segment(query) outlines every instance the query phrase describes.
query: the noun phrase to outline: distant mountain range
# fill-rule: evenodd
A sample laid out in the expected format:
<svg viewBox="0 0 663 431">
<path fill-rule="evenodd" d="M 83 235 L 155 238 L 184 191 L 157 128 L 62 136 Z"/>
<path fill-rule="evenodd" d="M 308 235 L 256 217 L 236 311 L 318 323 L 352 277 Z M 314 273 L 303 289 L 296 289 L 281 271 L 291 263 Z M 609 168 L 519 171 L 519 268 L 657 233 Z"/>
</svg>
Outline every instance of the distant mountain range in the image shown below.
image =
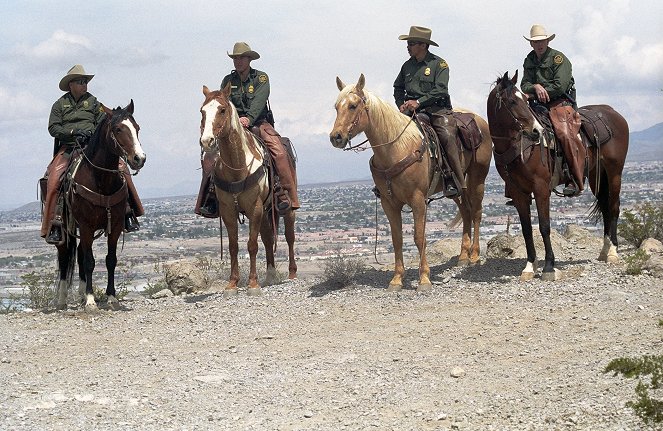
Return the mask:
<svg viewBox="0 0 663 431">
<path fill-rule="evenodd" d="M 651 127 L 642 131 L 634 132 L 630 133 L 629 150 L 627 156 L 627 162 L 662 161 L 663 161 L 663 123 L 659 123 Z"/>
</svg>

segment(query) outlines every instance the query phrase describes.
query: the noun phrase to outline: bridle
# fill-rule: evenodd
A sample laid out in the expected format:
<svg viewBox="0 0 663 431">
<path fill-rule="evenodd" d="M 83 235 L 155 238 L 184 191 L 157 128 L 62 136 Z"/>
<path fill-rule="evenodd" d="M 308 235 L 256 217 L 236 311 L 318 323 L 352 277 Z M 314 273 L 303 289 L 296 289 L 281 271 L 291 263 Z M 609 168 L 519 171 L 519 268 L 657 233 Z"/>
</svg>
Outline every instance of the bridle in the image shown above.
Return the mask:
<svg viewBox="0 0 663 431">
<path fill-rule="evenodd" d="M 348 94 L 354 94 L 358 96 L 364 105 L 364 108 L 358 111 L 348 130 L 348 135 L 351 136 L 351 132 L 359 123 L 361 114 L 365 111 L 368 119 L 370 122 L 368 105 L 366 97 L 355 92 L 352 91 Z M 382 146 L 391 145 L 398 141 L 413 120 L 416 116 L 416 112 L 410 117 L 410 121 L 406 124 L 401 132 L 394 139 L 384 143 L 371 145 L 372 148 L 376 148 Z M 368 138 L 356 145 L 351 145 L 351 139 L 348 139 L 348 142 L 342 151 L 349 151 L 351 150 L 357 152 L 364 151 L 369 148 L 363 145 L 369 141 Z"/>
<path fill-rule="evenodd" d="M 108 133 L 114 146 L 113 152 L 124 161 L 126 166 L 129 166 L 128 161 L 128 153 L 121 145 L 117 139 L 113 131 L 114 125 L 124 120 L 125 118 L 121 116 L 119 120 L 114 118 L 109 119 L 110 123 Z M 110 169 L 99 166 L 92 162 L 83 149 L 78 140 L 76 140 L 75 145 L 81 152 L 84 158 L 90 166 L 97 170 L 110 173 L 121 174 L 122 172 L 118 169 Z M 133 177 L 139 173 L 140 169 L 138 169 L 134 173 L 130 173 Z M 119 149 L 120 154 L 116 154 Z"/>
<path fill-rule="evenodd" d="M 518 127 L 518 133 L 514 136 L 499 136 L 491 134 L 491 138 L 500 139 L 506 139 L 513 141 L 526 139 L 532 142 L 540 143 L 541 137 L 540 133 L 536 130 L 531 132 L 527 131 L 520 120 L 516 116 L 508 105 L 508 104 L 504 102 L 506 91 L 507 93 L 508 88 L 503 88 L 500 90 L 495 92 L 495 96 L 497 100 L 497 105 L 495 109 L 496 111 L 502 109 L 503 106 L 512 119 L 514 124 Z M 533 116 L 535 117 L 531 107 L 527 106 Z"/>
</svg>

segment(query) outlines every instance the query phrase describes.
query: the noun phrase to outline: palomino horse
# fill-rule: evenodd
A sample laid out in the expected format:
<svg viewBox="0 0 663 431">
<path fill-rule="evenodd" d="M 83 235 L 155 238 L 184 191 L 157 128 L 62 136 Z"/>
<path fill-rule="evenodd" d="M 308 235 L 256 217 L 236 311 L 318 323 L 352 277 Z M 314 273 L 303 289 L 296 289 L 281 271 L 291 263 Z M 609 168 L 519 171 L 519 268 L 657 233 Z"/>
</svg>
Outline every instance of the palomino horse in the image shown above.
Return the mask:
<svg viewBox="0 0 663 431">
<path fill-rule="evenodd" d="M 57 308 L 62 309 L 66 308 L 67 295 L 73 270 L 74 258 L 77 254 L 79 270 L 79 292 L 86 291 L 85 308 L 90 311 L 96 308 L 92 285 L 92 275 L 95 265 L 95 261 L 92 248 L 93 241 L 103 232 L 107 235 L 107 248 L 106 265 L 108 278 L 106 292 L 109 304 L 114 307 L 117 303 L 114 280 L 117 257 L 116 253 L 118 240 L 123 231 L 128 195 L 127 186 L 124 174 L 117 168 L 121 158 L 134 170 L 140 170 L 144 165 L 146 158 L 138 137 L 139 127 L 133 117 L 134 105 L 132 100 L 126 107 L 110 110 L 104 106 L 105 116 L 79 159 L 80 164 L 73 163 L 72 177 L 64 180 L 70 184 L 67 188 L 65 210 L 66 242 L 57 246 L 60 275 L 58 301 Z M 76 254 L 76 226 L 79 232 L 78 252 Z"/>
<path fill-rule="evenodd" d="M 238 251 L 238 219 L 240 212 L 244 212 L 249 221 L 249 238 L 247 244 L 250 260 L 249 278 L 247 291 L 249 295 L 257 295 L 262 292 L 257 279 L 256 260 L 258 249 L 257 237 L 259 233 L 265 248 L 267 267 L 265 285 L 273 284 L 276 280 L 275 258 L 274 253 L 275 233 L 278 229 L 278 215 L 272 202 L 273 196 L 268 165 L 265 158 L 265 150 L 255 135 L 241 125 L 237 110 L 230 101 L 230 83 L 223 90 L 211 91 L 203 85 L 204 101 L 200 110 L 202 115 L 200 145 L 205 152 L 212 152 L 218 155 L 214 173 L 214 181 L 221 219 L 228 232 L 231 267 L 230 278 L 223 295 L 236 295 L 239 278 Z M 295 229 L 295 215 L 293 209 L 284 214 L 285 235 L 289 250 L 289 279 L 295 279 L 297 268 L 294 253 Z"/>
<path fill-rule="evenodd" d="M 417 291 L 431 290 L 430 271 L 425 252 L 425 229 L 428 197 L 441 191 L 443 186 L 441 181 L 431 187 L 434 174 L 434 167 L 421 132 L 411 119 L 397 110 L 394 105 L 386 102 L 365 89 L 365 79 L 363 73 L 355 85 L 345 85 L 337 76 L 336 80 L 340 93 L 335 104 L 337 115 L 330 137 L 333 147 L 343 148 L 349 145 L 351 139 L 363 131 L 374 152 L 370 165 L 373 178 L 380 194 L 381 204 L 389 221 L 395 257 L 395 272 L 387 290 L 396 291 L 402 289 L 404 269 L 403 257 L 402 210 L 406 204 L 412 209 L 414 225 L 414 240 L 419 252 L 419 284 Z M 468 188 L 461 198 L 455 198 L 463 223 L 463 232 L 458 265 L 476 264 L 480 258 L 479 232 L 484 192 L 484 182 L 487 175 L 492 154 L 490 135 L 486 121 L 477 115 L 473 114 L 482 134 L 482 141 L 475 153 L 465 150 L 463 156 Z M 386 171 L 391 171 L 393 175 L 385 176 Z"/>
<path fill-rule="evenodd" d="M 527 264 L 521 275 L 522 280 L 533 278 L 536 270 L 536 252 L 533 241 L 530 206 L 532 193 L 536 204 L 540 229 L 545 249 L 545 262 L 542 274 L 543 280 L 554 280 L 558 277 L 555 268 L 555 259 L 550 240 L 550 197 L 552 189 L 563 182 L 553 148 L 555 143 L 535 116 L 527 101 L 527 97 L 517 87 L 518 72 L 510 80 L 507 73 L 497 80 L 487 99 L 487 112 L 494 145 L 496 167 L 507 185 L 519 216 L 527 251 Z M 604 244 L 599 256 L 600 261 L 614 262 L 618 260 L 617 247 L 617 227 L 620 208 L 621 177 L 628 148 L 629 130 L 626 120 L 609 105 L 592 105 L 579 108 L 583 124 L 580 135 L 589 146 L 587 161 L 589 184 L 596 200 L 591 214 L 598 219 L 602 215 L 604 226 Z"/>
</svg>

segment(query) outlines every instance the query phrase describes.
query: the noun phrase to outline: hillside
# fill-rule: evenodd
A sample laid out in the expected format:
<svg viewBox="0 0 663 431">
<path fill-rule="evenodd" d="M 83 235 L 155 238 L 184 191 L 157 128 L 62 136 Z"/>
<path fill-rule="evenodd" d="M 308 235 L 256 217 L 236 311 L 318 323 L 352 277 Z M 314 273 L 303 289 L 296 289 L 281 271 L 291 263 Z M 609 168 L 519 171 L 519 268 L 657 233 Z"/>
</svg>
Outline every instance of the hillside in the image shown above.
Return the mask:
<svg viewBox="0 0 663 431">
<path fill-rule="evenodd" d="M 645 130 L 630 133 L 629 151 L 627 157 L 627 162 L 663 161 L 663 123 L 659 123 Z"/>
</svg>

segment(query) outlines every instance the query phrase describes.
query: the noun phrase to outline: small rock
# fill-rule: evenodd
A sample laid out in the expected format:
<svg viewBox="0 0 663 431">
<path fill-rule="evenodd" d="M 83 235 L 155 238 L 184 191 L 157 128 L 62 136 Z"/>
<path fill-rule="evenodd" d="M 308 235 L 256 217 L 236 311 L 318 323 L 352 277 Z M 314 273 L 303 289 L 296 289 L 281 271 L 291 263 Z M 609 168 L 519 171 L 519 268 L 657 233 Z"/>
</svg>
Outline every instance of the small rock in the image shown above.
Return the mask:
<svg viewBox="0 0 663 431">
<path fill-rule="evenodd" d="M 464 376 L 465 374 L 465 370 L 459 367 L 455 367 L 451 370 L 450 375 L 451 377 L 455 378 L 459 378 Z"/>
</svg>

